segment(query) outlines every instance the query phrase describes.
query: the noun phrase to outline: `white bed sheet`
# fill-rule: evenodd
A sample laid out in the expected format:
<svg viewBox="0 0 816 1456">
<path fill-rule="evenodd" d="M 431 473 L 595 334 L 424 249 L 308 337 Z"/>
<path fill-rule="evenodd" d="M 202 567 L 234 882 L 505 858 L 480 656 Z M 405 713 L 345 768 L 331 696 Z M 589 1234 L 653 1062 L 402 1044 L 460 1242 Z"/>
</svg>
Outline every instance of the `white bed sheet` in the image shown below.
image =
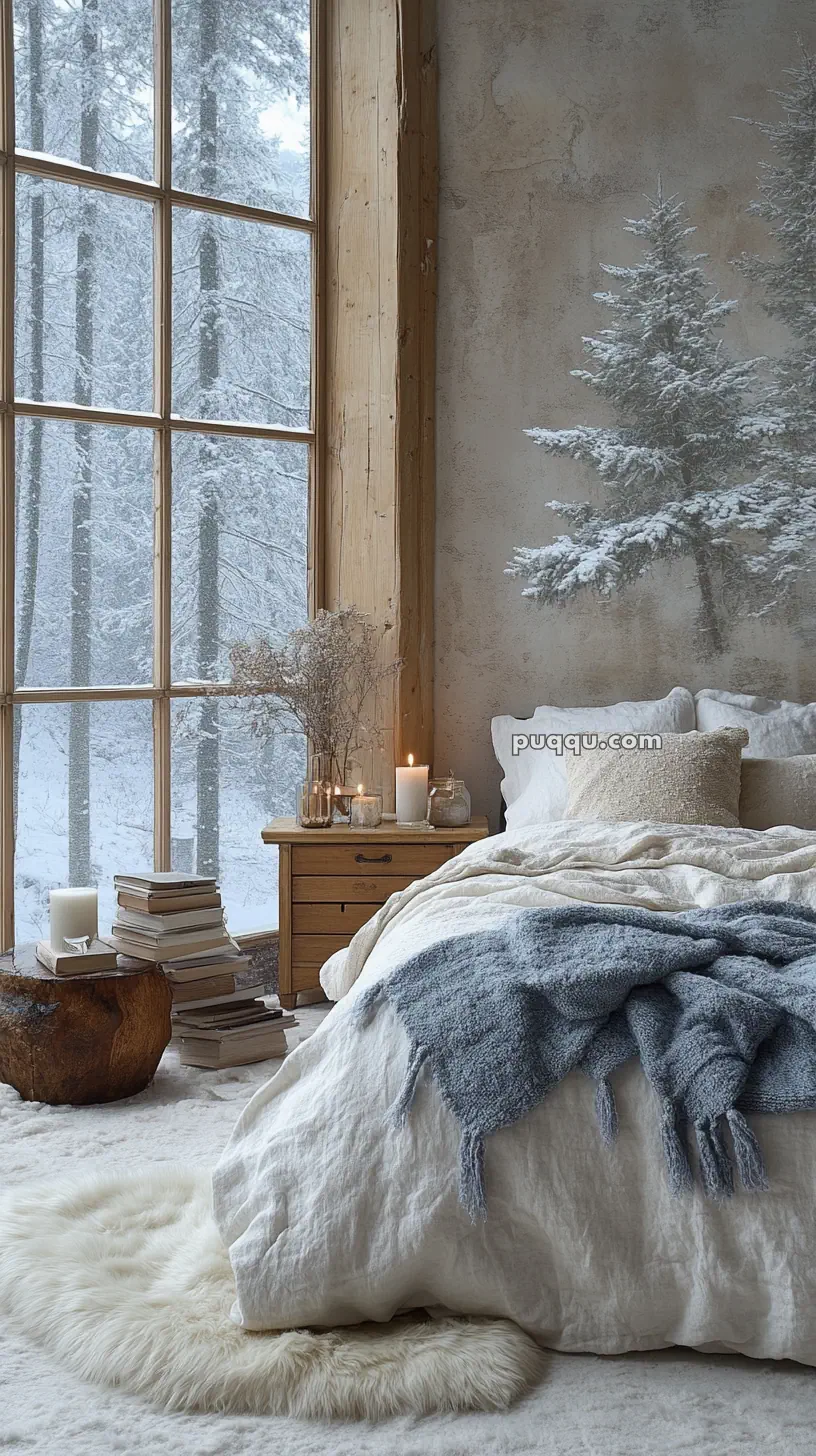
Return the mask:
<svg viewBox="0 0 816 1456">
<path fill-rule="evenodd" d="M 546 906 L 569 901 L 634 904 L 667 911 L 756 897 L 816 905 L 816 832 L 560 822 L 484 840 L 392 900 L 322 972 L 327 993 L 342 999 L 311 1039 L 301 1045 L 246 1107 L 214 1174 L 214 1209 L 237 1276 L 234 1318 L 250 1329 L 353 1323 L 417 1307 L 510 1318 L 543 1343 L 564 1351 L 615 1353 L 679 1344 L 816 1363 L 816 1113 L 751 1118 L 764 1149 L 771 1190 L 714 1206 L 697 1189 L 676 1200 L 666 1183 L 653 1093 L 634 1062 L 614 1078 L 621 1130 L 615 1148 L 604 1148 L 595 1125 L 592 1083 L 572 1074 L 528 1118 L 486 1140 L 487 1220 L 473 1225 L 457 1200 L 458 1129 L 425 1068 L 405 1129 L 394 1132 L 385 1119 L 406 1070 L 407 1038 L 389 1005 L 381 1006 L 369 1026 L 360 1030 L 349 1016 L 357 991 L 424 946 L 442 937 L 493 925 L 519 906 Z"/>
</svg>

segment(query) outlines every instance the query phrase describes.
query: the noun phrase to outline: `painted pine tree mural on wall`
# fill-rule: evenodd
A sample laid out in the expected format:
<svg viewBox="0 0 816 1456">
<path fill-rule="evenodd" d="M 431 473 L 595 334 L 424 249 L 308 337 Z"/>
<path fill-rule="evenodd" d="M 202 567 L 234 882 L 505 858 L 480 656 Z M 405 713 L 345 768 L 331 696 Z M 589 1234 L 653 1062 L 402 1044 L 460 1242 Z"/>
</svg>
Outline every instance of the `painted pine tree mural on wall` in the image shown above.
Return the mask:
<svg viewBox="0 0 816 1456">
<path fill-rule="evenodd" d="M 693 229 L 682 201 L 659 192 L 645 216 L 625 225 L 644 248 L 634 267 L 604 266 L 619 287 L 593 295 L 611 314 L 610 326 L 582 342 L 593 368 L 572 370 L 612 408 L 615 424 L 562 429 L 532 428 L 525 432 L 551 455 L 570 457 L 594 469 L 605 490 L 603 503 L 551 501 L 547 503 L 571 528 L 546 546 L 516 548 L 506 573 L 523 581 L 522 596 L 546 605 L 564 604 L 589 591 L 609 597 L 678 558 L 692 563 L 698 594 L 698 650 L 703 658 L 725 652 L 735 614 L 761 616 L 786 609 L 791 591 L 809 577 L 816 564 L 816 59 L 802 47 L 798 64 L 788 73 L 788 88 L 776 97 L 784 114 L 779 122 L 754 124 L 770 145 L 774 160 L 761 166 L 760 198 L 749 210 L 770 224 L 775 256 L 741 258 L 736 267 L 763 289 L 766 311 L 789 329 L 793 342 L 780 359 L 730 358 L 720 330 L 739 302 L 718 297 L 705 272 L 706 254 L 692 251 Z"/>
<path fill-rule="evenodd" d="M 602 507 L 553 501 L 548 505 L 572 525 L 573 531 L 540 548 L 518 547 L 507 571 L 525 581 L 522 595 L 547 604 L 564 602 L 591 588 L 603 595 L 619 591 L 670 559 L 685 557 L 692 561 L 700 596 L 699 627 L 703 653 L 720 654 L 727 640 L 729 607 L 744 591 L 754 596 L 758 574 L 740 545 L 740 532 L 757 527 L 756 479 L 762 466 L 764 441 L 784 425 L 761 378 L 762 360 L 733 361 L 726 355 L 720 331 L 737 301 L 719 299 L 705 276 L 705 254 L 692 252 L 684 205 L 660 190 L 644 218 L 629 221 L 625 229 L 643 242 L 642 259 L 632 268 L 606 264 L 603 270 L 620 284 L 619 290 L 597 293 L 594 298 L 612 313 L 611 326 L 583 342 L 594 368 L 572 371 L 611 405 L 619 422 L 610 426 L 528 430 L 531 439 L 552 454 L 571 457 L 594 468 L 607 489 Z"/>
<path fill-rule="evenodd" d="M 769 545 L 767 570 L 780 593 L 813 571 L 816 560 L 816 57 L 800 43 L 799 61 L 787 72 L 785 89 L 773 95 L 782 111 L 782 118 L 772 123 L 751 123 L 769 144 L 773 159 L 760 165 L 760 196 L 748 210 L 769 224 L 773 252 L 769 257 L 747 256 L 737 261 L 742 272 L 761 287 L 766 313 L 783 324 L 791 336 L 789 347 L 771 364 L 777 408 L 784 414 L 785 429 L 767 450 L 761 491 L 766 514 L 775 516 L 779 526 Z"/>
</svg>

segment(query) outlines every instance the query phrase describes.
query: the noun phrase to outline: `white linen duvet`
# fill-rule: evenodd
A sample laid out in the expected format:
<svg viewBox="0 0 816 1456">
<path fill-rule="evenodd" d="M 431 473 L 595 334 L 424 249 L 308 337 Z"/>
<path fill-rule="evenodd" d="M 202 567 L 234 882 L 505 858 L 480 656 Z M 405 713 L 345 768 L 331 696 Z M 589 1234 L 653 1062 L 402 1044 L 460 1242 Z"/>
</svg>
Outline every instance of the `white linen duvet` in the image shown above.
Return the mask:
<svg viewBox="0 0 816 1456">
<path fill-rule="evenodd" d="M 674 1199 L 667 1185 L 653 1093 L 635 1062 L 614 1077 L 621 1128 L 616 1146 L 604 1147 L 595 1122 L 593 1083 L 574 1072 L 524 1121 L 486 1139 L 487 1219 L 472 1224 L 457 1196 L 459 1131 L 425 1066 L 405 1128 L 396 1132 L 386 1118 L 406 1071 L 408 1039 L 388 1003 L 361 1029 L 348 1014 L 359 990 L 432 941 L 490 926 L 520 907 L 548 907 L 572 900 L 674 911 L 758 897 L 816 906 L 816 832 L 561 822 L 482 840 L 427 878 L 396 895 L 322 971 L 323 986 L 339 1004 L 248 1104 L 214 1173 L 214 1210 L 237 1277 L 236 1320 L 250 1330 L 389 1319 L 409 1308 L 509 1318 L 542 1343 L 564 1351 L 616 1353 L 678 1344 L 816 1364 L 816 1112 L 750 1118 L 764 1150 L 771 1188 L 714 1205 L 697 1189 Z"/>
</svg>

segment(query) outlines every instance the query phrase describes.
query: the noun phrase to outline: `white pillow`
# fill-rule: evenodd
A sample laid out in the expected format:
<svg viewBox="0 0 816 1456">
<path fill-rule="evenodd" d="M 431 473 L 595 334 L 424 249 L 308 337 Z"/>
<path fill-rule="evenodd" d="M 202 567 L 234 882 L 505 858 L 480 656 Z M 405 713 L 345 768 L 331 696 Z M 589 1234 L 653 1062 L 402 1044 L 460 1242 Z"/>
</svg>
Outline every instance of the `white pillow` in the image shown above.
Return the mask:
<svg viewBox="0 0 816 1456">
<path fill-rule="evenodd" d="M 507 809 L 506 820 L 508 829 L 556 821 L 564 817 L 568 795 L 564 755 L 546 747 L 538 749 L 527 748 L 513 754 L 513 736 L 533 733 L 540 735 L 583 733 L 641 732 L 646 733 L 683 733 L 695 729 L 694 697 L 686 688 L 676 687 L 661 701 L 623 702 L 612 706 L 579 708 L 537 707 L 531 719 L 519 720 L 509 716 L 494 717 L 491 727 L 494 750 L 504 773 L 502 792 Z"/>
<path fill-rule="evenodd" d="M 749 742 L 743 757 L 771 759 L 816 753 L 816 704 L 800 704 L 744 694 L 733 694 L 716 690 L 704 690 L 696 694 L 696 726 L 701 731 L 713 731 L 722 727 L 745 727 L 749 733 Z"/>
</svg>

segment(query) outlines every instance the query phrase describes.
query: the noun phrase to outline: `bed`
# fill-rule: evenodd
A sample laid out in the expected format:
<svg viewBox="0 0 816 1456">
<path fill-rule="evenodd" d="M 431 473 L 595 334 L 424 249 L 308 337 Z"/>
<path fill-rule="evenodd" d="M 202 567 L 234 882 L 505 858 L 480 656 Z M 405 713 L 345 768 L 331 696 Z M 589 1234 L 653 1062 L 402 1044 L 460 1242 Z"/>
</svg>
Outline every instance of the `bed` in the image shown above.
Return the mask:
<svg viewBox="0 0 816 1456">
<path fill-rule="evenodd" d="M 354 1014 L 357 997 L 406 958 L 446 937 L 494 926 L 523 909 L 578 903 L 677 911 L 757 899 L 816 908 L 816 831 L 562 821 L 510 830 L 478 844 L 392 899 L 321 972 L 324 989 L 337 1006 L 247 1105 L 214 1173 L 214 1211 L 235 1272 L 237 1295 L 232 1318 L 249 1330 L 384 1320 L 411 1308 L 510 1318 L 542 1344 L 564 1351 L 611 1354 L 675 1345 L 816 1363 L 816 1139 L 812 1112 L 752 1118 L 765 1154 L 770 1188 L 713 1205 L 698 1188 L 673 1197 L 661 1157 L 652 1090 L 634 1061 L 614 1078 L 621 1130 L 613 1149 L 601 1143 L 593 1111 L 593 1086 L 581 1073 L 571 1073 L 528 1117 L 487 1139 L 485 1165 L 490 1212 L 473 1222 L 457 1197 L 458 1129 L 429 1075 L 419 1077 L 410 1118 L 397 1130 L 387 1116 L 403 1082 L 409 1050 L 407 1034 L 387 1003 L 364 1028 Z"/>
</svg>

